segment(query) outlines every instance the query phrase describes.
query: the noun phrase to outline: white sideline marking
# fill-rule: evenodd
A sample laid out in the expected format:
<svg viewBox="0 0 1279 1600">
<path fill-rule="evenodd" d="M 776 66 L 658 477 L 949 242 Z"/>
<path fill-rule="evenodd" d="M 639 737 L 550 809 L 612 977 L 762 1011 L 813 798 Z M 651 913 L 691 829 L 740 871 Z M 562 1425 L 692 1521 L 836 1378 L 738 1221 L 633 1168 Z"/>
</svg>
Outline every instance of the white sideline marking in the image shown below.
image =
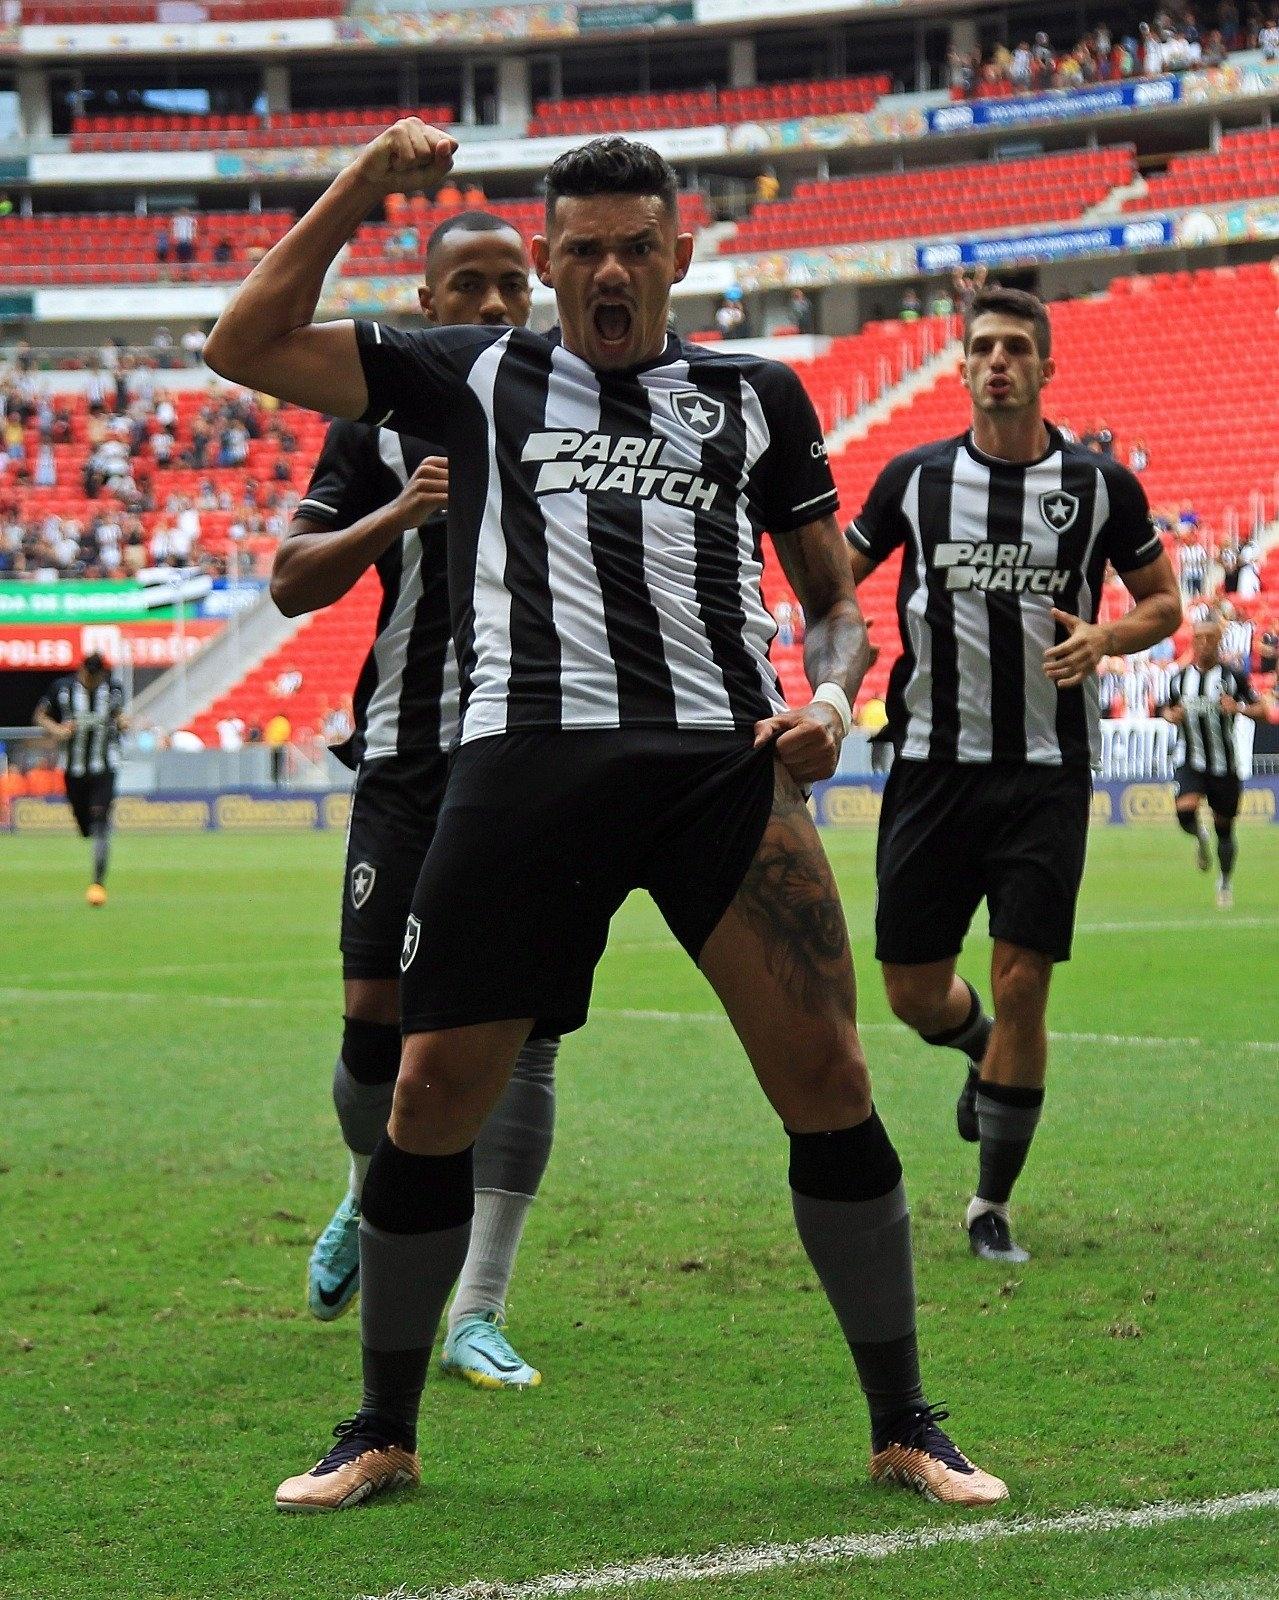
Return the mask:
<svg viewBox="0 0 1279 1600">
<path fill-rule="evenodd" d="M 128 991 L 81 989 L 48 989 L 5 987 L 0 989 L 0 1000 L 8 1002 L 56 1000 L 102 1002 L 116 1001 L 133 1004 L 153 1004 L 171 1008 L 178 1004 L 202 1004 L 225 1008 L 265 1008 L 280 1009 L 280 1001 L 274 998 L 215 995 L 192 993 L 152 993 Z M 306 1003 L 290 1000 L 290 1007 Z"/>
<path fill-rule="evenodd" d="M 1171 1037 L 1070 1031 L 1052 1031 L 1049 1039 L 1071 1043 L 1108 1044 L 1127 1047 L 1182 1048 L 1220 1047 L 1279 1052 L 1279 1040 L 1209 1040 L 1196 1036 Z M 593 1007 L 590 1015 L 637 1021 L 711 1023 L 728 1024 L 728 1017 L 722 1012 L 684 1012 L 664 1010 Z M 859 1033 L 908 1032 L 902 1024 L 887 1022 L 858 1022 Z"/>
<path fill-rule="evenodd" d="M 684 1582 L 751 1576 L 780 1569 L 879 1560 L 950 1545 L 970 1545 L 1017 1537 L 1149 1529 L 1170 1523 L 1195 1520 L 1211 1521 L 1241 1513 L 1279 1508 L 1279 1488 L 1196 1502 L 1162 1502 L 1131 1509 L 1097 1508 L 1050 1518 L 989 1519 L 948 1524 L 897 1533 L 833 1536 L 796 1543 L 728 1547 L 700 1556 L 662 1557 L 535 1578 L 515 1583 L 497 1583 L 476 1579 L 460 1586 L 428 1590 L 400 1587 L 382 1596 L 362 1595 L 358 1600 L 554 1600 L 577 1595 L 607 1593 L 649 1583 Z"/>
</svg>

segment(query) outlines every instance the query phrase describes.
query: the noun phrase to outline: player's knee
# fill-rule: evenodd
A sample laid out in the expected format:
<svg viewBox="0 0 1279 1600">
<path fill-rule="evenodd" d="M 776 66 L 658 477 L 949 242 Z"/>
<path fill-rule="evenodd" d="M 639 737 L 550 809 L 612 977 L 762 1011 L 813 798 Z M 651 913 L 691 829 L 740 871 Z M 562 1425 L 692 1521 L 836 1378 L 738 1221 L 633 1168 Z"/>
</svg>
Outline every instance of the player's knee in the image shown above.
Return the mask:
<svg viewBox="0 0 1279 1600">
<path fill-rule="evenodd" d="M 418 1036 L 406 1041 L 395 1089 L 393 1116 L 398 1126 L 432 1134 L 452 1134 L 469 1129 L 477 1133 L 488 1110 L 489 1096 L 487 1083 L 472 1070 L 470 1064 L 451 1059 L 446 1053 L 432 1045 L 428 1036 Z"/>
<path fill-rule="evenodd" d="M 784 1084 L 774 1090 L 774 1103 L 786 1126 L 794 1130 L 807 1131 L 847 1125 L 868 1116 L 872 1100 L 869 1071 L 855 1031 L 841 1031 L 821 1047 L 797 1052 Z"/>
<path fill-rule="evenodd" d="M 1029 1025 L 1045 1017 L 1053 962 L 1046 956 L 1032 951 L 1017 951 L 996 962 L 992 983 L 996 1017 Z"/>
<path fill-rule="evenodd" d="M 884 973 L 886 995 L 893 1014 L 906 1025 L 922 1033 L 934 1033 L 943 1025 L 942 1018 L 950 987 L 949 976 L 942 983 L 935 983 L 910 970 L 893 970 L 886 967 Z"/>
</svg>

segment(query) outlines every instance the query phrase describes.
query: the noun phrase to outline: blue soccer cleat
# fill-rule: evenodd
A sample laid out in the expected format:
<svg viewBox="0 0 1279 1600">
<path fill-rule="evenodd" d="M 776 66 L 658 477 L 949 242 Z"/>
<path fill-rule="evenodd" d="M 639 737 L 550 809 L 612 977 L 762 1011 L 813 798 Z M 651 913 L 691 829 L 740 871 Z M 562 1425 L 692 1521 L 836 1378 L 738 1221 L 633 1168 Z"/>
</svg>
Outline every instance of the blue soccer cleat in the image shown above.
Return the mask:
<svg viewBox="0 0 1279 1600">
<path fill-rule="evenodd" d="M 497 1313 L 464 1317 L 446 1337 L 440 1363 L 441 1371 L 487 1389 L 527 1389 L 541 1386 L 542 1375 L 519 1356 L 504 1335 Z"/>
<path fill-rule="evenodd" d="M 358 1202 L 348 1193 L 317 1240 L 308 1262 L 308 1307 L 314 1317 L 322 1321 L 335 1320 L 345 1312 L 358 1293 L 360 1260 L 359 1241 L 360 1210 Z"/>
</svg>

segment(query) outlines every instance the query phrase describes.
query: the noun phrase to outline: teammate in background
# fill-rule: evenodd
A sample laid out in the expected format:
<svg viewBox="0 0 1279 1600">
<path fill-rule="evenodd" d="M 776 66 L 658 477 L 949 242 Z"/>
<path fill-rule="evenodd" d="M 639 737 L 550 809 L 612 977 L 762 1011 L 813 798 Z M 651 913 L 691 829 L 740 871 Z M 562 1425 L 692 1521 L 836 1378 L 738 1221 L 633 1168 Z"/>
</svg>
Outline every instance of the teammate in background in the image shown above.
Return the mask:
<svg viewBox="0 0 1279 1600">
<path fill-rule="evenodd" d="M 99 652 L 86 655 L 77 673 L 58 679 L 35 708 L 34 721 L 61 746 L 67 798 L 81 836 L 92 841 L 92 880 L 85 897 L 88 904 L 99 908 L 107 902 L 105 883 L 109 856 L 116 772 L 120 763 L 120 735 L 127 730 L 122 689 Z"/>
<path fill-rule="evenodd" d="M 1067 443 L 1042 417 L 1041 390 L 1055 372 L 1047 310 L 1030 294 L 994 287 L 975 294 L 966 316 L 961 376 L 973 403 L 971 431 L 900 455 L 884 468 L 848 533 L 859 583 L 897 547 L 905 547 L 898 597 L 904 651 L 890 676 L 889 709 L 897 755 L 884 792 L 878 843 L 877 951 L 891 1008 L 929 1044 L 958 1049 L 970 1063 L 956 1111 L 960 1136 L 980 1145 L 979 1181 L 964 1220 L 974 1255 L 1005 1263 L 1029 1259 L 1012 1238 L 1007 1209 L 1042 1111 L 1047 1063 L 1046 1010 L 1053 963 L 1069 959 L 1092 793 L 1089 767 L 1099 760 L 1097 666 L 1103 656 L 1144 650 L 1173 632 L 1181 616 L 1175 575 L 1153 528 L 1139 480 L 1110 458 Z M 994 1022 L 955 967 L 977 905 L 989 904 Z M 1104 628 L 1095 621 L 1107 560 L 1117 568 L 1136 604 L 1122 620 Z"/>
<path fill-rule="evenodd" d="M 205 347 L 215 370 L 316 408 L 438 437 L 450 453 L 449 584 L 462 673 L 461 729 L 436 834 L 416 891 L 401 985 L 405 1042 L 390 1124 L 367 1173 L 360 1226 L 365 1396 L 324 1460 L 276 1490 L 281 1510 L 339 1509 L 420 1474 L 415 1429 L 434 1329 L 466 1250 L 472 1207 L 472 1145 L 530 1033 L 581 1027 L 612 915 L 632 888 L 645 887 L 718 994 L 790 1139 L 790 1185 L 797 1229 L 842 1327 L 871 1413 L 872 1475 L 952 1503 L 990 1504 L 1008 1491 L 957 1451 L 924 1396 L 918 1361 L 909 1220 L 899 1159 L 875 1111 L 856 1026 L 854 971 L 838 893 L 800 786 L 832 773 L 870 655 L 819 422 L 797 376 L 779 363 L 684 343 L 668 332 L 671 286 L 688 272 L 694 239 L 678 229 L 676 173 L 649 147 L 619 138 L 592 141 L 560 157 L 547 174 L 546 233 L 533 242 L 538 276 L 555 291 L 562 330 L 549 340 L 516 330 L 439 329 L 406 334 L 377 324 L 310 322 L 329 263 L 387 191 L 435 184 L 452 165 L 454 140 L 410 117 L 373 140 L 240 288 Z M 808 620 L 805 654 L 814 700 L 788 712 L 766 653 L 774 625 L 762 603 L 760 543 L 768 527 Z"/>
<path fill-rule="evenodd" d="M 335 602 L 373 564 L 384 588 L 377 633 L 352 697 L 357 730 L 338 753 L 357 769 L 347 846 L 341 928 L 345 1021 L 333 1095 L 350 1158 L 349 1191 L 315 1245 L 308 1267 L 308 1307 L 322 1321 L 338 1317 L 358 1291 L 360 1196 L 372 1151 L 385 1131 L 400 1057 L 400 968 L 413 892 L 434 831 L 445 780 L 446 755 L 457 729 L 458 669 L 450 634 L 446 562 L 448 461 L 428 442 L 350 421 L 332 423 L 306 494 L 275 560 L 271 593 L 282 611 L 291 616 Z M 475 1226 L 450 1315 L 441 1368 L 485 1388 L 529 1388 L 542 1376 L 513 1350 L 502 1329 L 506 1296 L 524 1223 L 549 1158 L 553 1131 L 555 1037 L 528 1041 L 518 1057 L 511 1082 L 475 1144 Z M 438 326 L 524 327 L 530 311 L 529 264 L 520 235 L 497 216 L 467 211 L 444 221 L 429 237 L 419 301 L 427 321 Z"/>
<path fill-rule="evenodd" d="M 1162 714 L 1179 728 L 1181 737 L 1180 760 L 1175 776 L 1177 822 L 1181 829 L 1196 840 L 1198 868 L 1205 873 L 1211 868 L 1211 844 L 1199 814 L 1200 801 L 1206 799 L 1213 816 L 1219 871 L 1216 901 L 1220 909 L 1229 909 L 1233 903 L 1232 877 L 1237 858 L 1235 827 L 1242 787 L 1235 738 L 1235 717 L 1242 716 L 1261 722 L 1266 716 L 1265 702 L 1256 696 L 1245 673 L 1220 661 L 1222 625 L 1215 617 L 1197 622 L 1193 634 L 1193 661 L 1173 675 Z"/>
</svg>

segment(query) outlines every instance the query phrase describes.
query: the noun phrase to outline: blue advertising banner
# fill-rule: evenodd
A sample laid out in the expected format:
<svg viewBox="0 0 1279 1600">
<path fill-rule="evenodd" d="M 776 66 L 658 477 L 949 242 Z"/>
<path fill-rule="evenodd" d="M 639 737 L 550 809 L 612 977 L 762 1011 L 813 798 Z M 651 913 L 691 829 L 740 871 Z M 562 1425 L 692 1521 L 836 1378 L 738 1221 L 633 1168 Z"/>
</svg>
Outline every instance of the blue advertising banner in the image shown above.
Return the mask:
<svg viewBox="0 0 1279 1600">
<path fill-rule="evenodd" d="M 1092 824 L 1117 825 L 1151 823 L 1170 828 L 1175 824 L 1174 788 L 1170 782 L 1112 781 L 1095 780 L 1092 804 Z M 836 827 L 874 827 L 878 822 L 884 777 L 868 777 L 832 780 L 814 785 L 813 798 L 818 824 Z M 1241 822 L 1279 823 L 1279 775 L 1248 779 L 1243 786 L 1240 814 Z"/>
<path fill-rule="evenodd" d="M 930 132 L 951 134 L 981 127 L 1013 127 L 1099 115 L 1129 109 L 1151 109 L 1172 105 L 1182 98 L 1182 83 L 1177 77 L 1165 77 L 1132 80 L 1077 90 L 1067 90 L 1003 99 L 964 101 L 939 107 L 927 114 Z"/>
<path fill-rule="evenodd" d="M 1154 217 L 1123 224 L 1076 227 L 1029 234 L 974 239 L 926 245 L 916 248 L 920 274 L 943 273 L 963 264 L 994 266 L 1081 257 L 1129 251 L 1149 251 L 1174 243 L 1174 225 L 1169 217 Z"/>
</svg>

